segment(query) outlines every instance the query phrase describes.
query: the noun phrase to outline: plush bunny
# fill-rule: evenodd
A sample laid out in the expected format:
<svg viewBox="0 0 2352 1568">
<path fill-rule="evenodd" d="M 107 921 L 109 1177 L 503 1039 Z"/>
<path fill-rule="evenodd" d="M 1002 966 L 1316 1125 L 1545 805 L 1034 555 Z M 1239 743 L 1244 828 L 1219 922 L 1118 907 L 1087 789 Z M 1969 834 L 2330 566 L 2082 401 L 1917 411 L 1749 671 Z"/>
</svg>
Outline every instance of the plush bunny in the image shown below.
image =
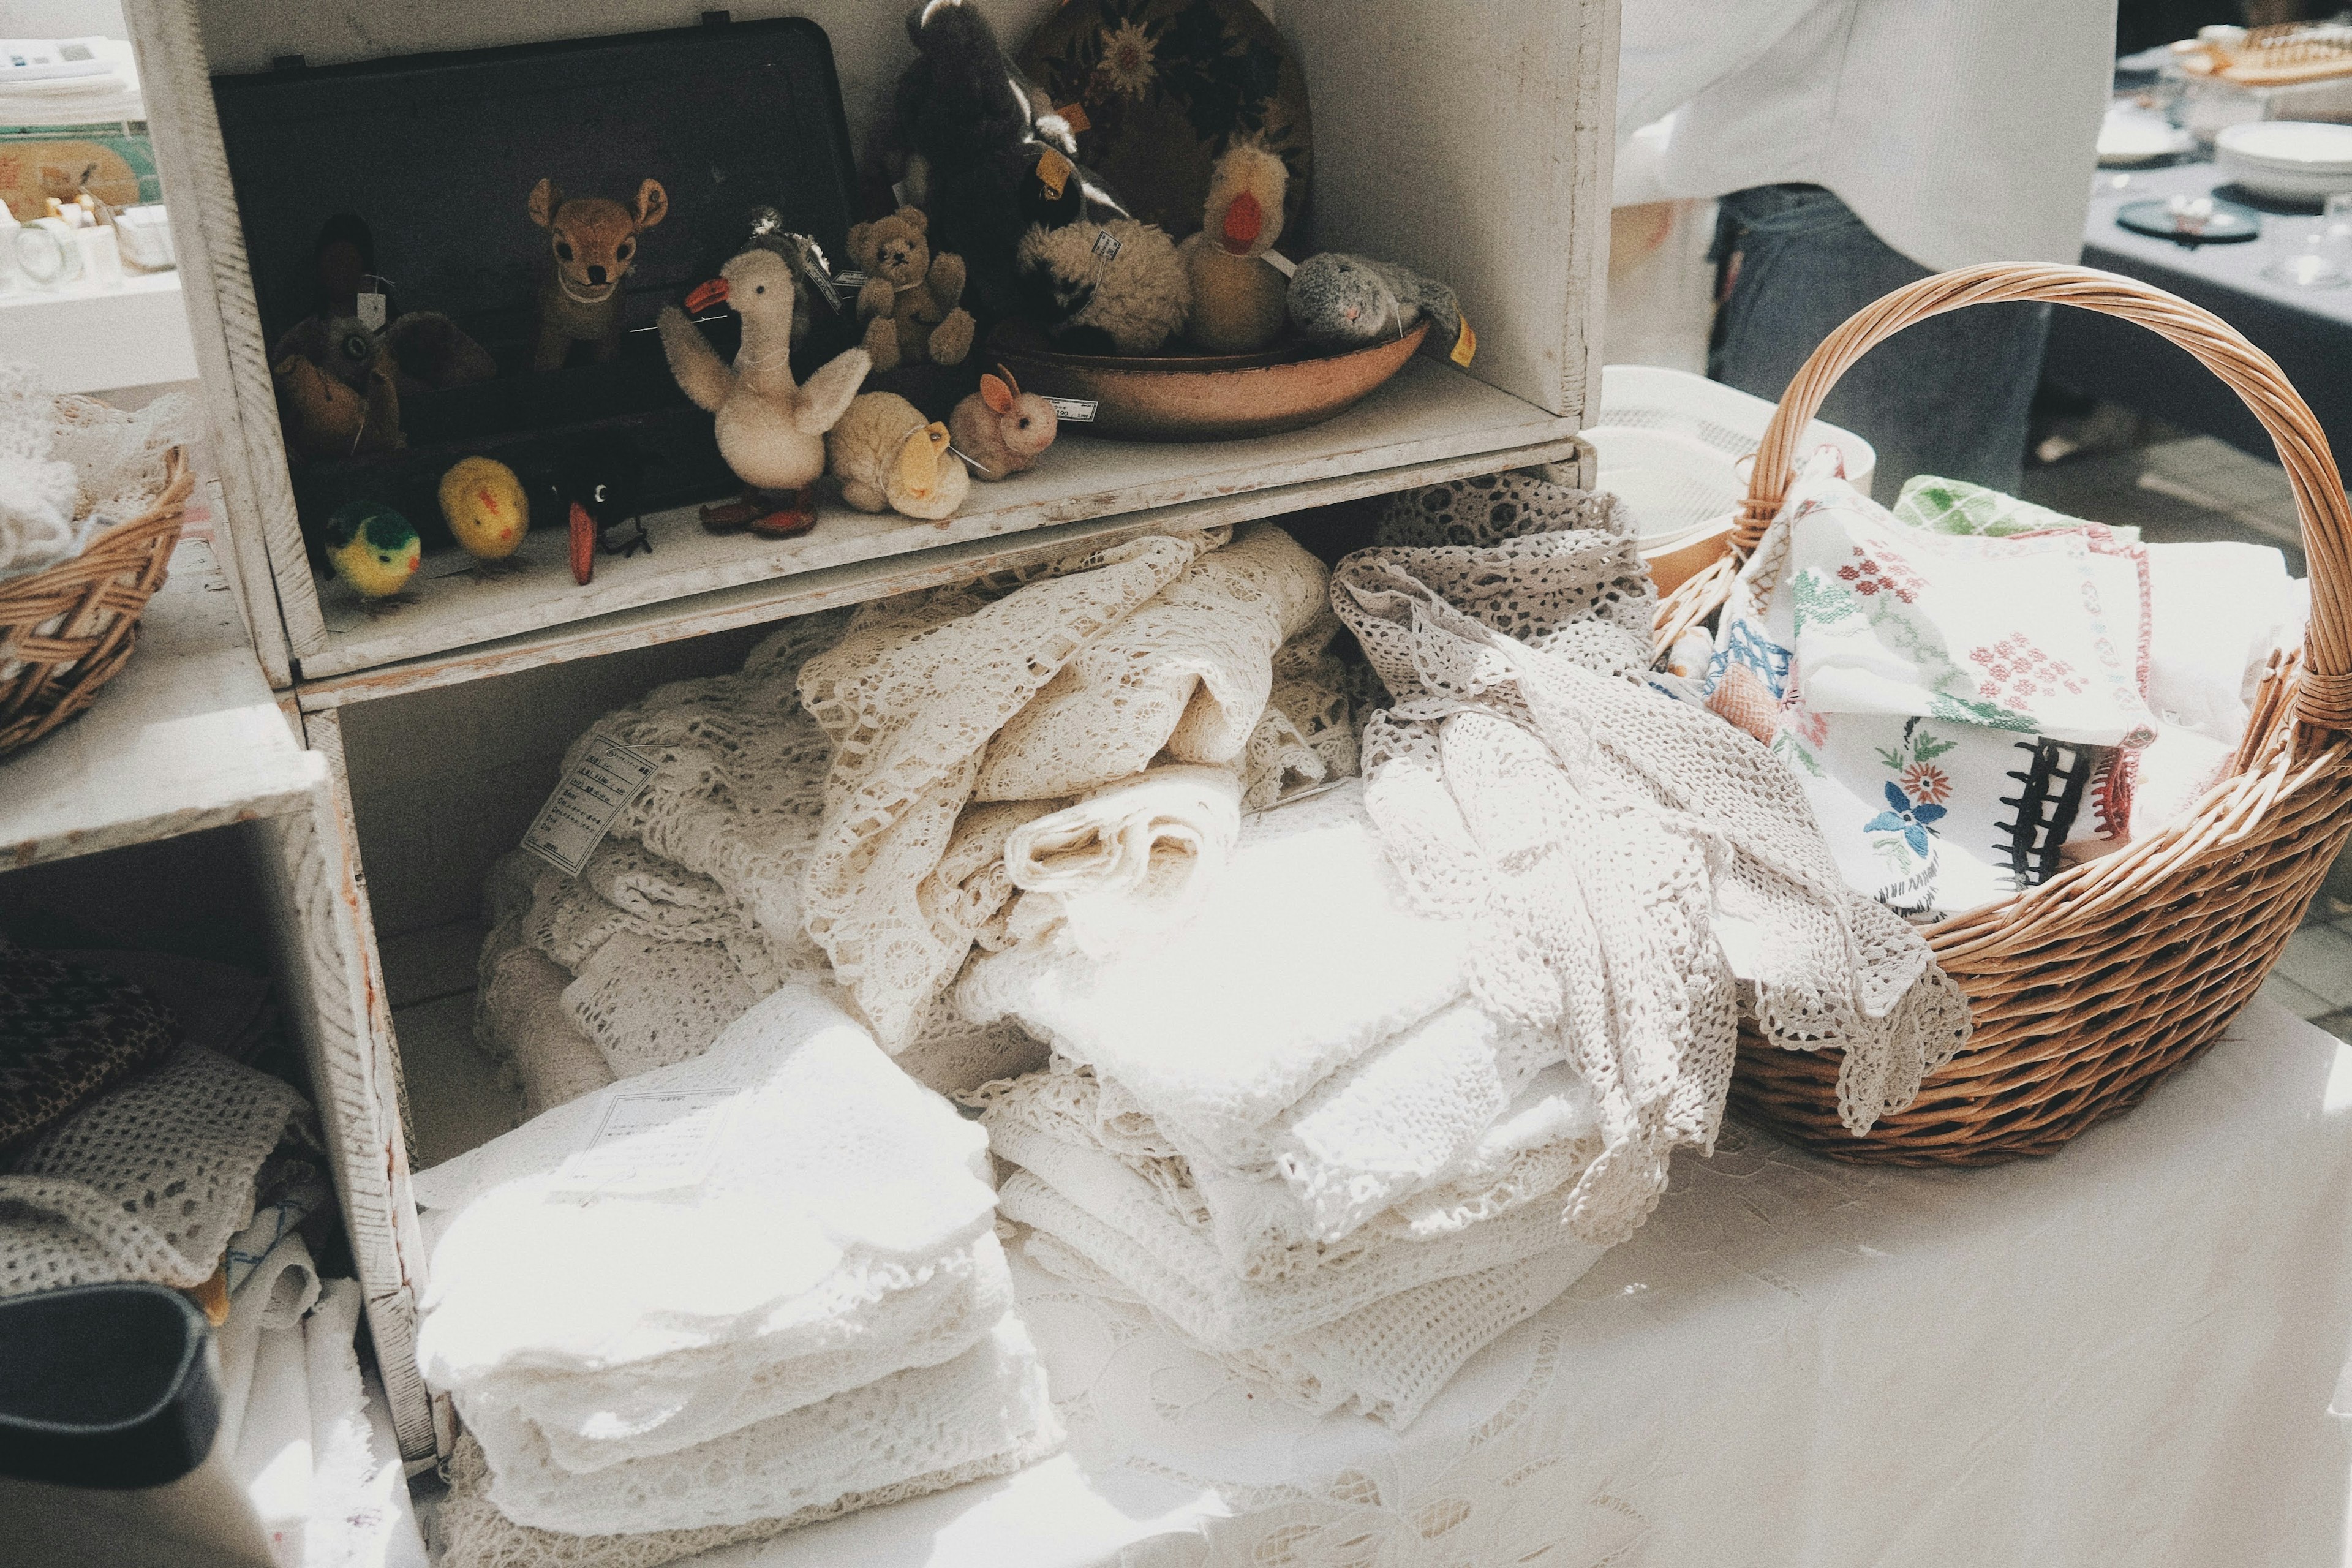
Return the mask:
<svg viewBox="0 0 2352 1568">
<path fill-rule="evenodd" d="M 1400 265 L 1329 251 L 1310 258 L 1297 266 L 1287 292 L 1288 317 L 1311 342 L 1328 348 L 1355 348 L 1401 337 L 1425 317 L 1432 321 L 1432 334 L 1423 352 L 1448 353 L 1461 335 L 1462 319 L 1454 290 Z"/>
<path fill-rule="evenodd" d="M 1044 397 L 1022 392 L 1010 371 L 1000 365 L 996 374 L 982 374 L 979 391 L 966 395 L 952 410 L 949 423 L 952 449 L 968 460 L 976 478 L 992 482 L 1030 468 L 1057 437 L 1058 418 L 1051 404 Z"/>
</svg>

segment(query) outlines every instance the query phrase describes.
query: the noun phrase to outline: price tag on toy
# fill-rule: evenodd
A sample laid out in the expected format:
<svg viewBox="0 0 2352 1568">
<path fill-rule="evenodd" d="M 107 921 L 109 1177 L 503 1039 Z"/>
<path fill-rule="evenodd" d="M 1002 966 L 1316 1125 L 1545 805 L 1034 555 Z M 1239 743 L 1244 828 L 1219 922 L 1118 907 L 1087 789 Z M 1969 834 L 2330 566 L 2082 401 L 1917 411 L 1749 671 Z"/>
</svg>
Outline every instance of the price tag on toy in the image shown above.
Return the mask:
<svg viewBox="0 0 2352 1568">
<path fill-rule="evenodd" d="M 568 875 L 577 877 L 618 816 L 642 790 L 659 764 L 655 757 L 601 734 L 593 734 L 577 764 L 566 773 L 524 835 L 521 846 Z"/>
<path fill-rule="evenodd" d="M 1277 251 L 1266 250 L 1261 258 L 1286 279 L 1294 277 L 1297 270 L 1297 263 Z"/>
<path fill-rule="evenodd" d="M 732 1089 L 711 1089 L 626 1091 L 611 1095 L 579 1147 L 555 1170 L 546 1193 L 549 1197 L 575 1201 L 603 1197 L 658 1195 L 689 1191 L 708 1177 L 739 1094 Z"/>
<path fill-rule="evenodd" d="M 1048 396 L 1045 400 L 1052 408 L 1059 421 L 1070 423 L 1090 423 L 1095 421 L 1098 405 L 1096 400 Z"/>
<path fill-rule="evenodd" d="M 361 323 L 371 331 L 383 331 L 387 322 L 387 298 L 381 287 L 381 279 L 366 279 L 378 285 L 375 289 L 362 290 L 356 295 L 356 315 Z"/>
<path fill-rule="evenodd" d="M 1476 333 L 1465 315 L 1459 317 L 1459 328 L 1457 337 L 1449 355 L 1453 363 L 1466 369 L 1471 363 L 1477 347 Z"/>
<path fill-rule="evenodd" d="M 1122 247 L 1121 242 L 1106 228 L 1098 231 L 1092 247 L 1095 255 L 1106 260 L 1115 258 Z"/>
<path fill-rule="evenodd" d="M 1059 150 L 1049 145 L 1042 146 L 1035 170 L 1037 178 L 1048 199 L 1058 200 L 1063 195 L 1067 180 L 1075 166 Z"/>
<path fill-rule="evenodd" d="M 1075 101 L 1058 108 L 1055 111 L 1065 121 L 1074 134 L 1083 134 L 1092 129 L 1091 121 L 1082 103 Z"/>
</svg>

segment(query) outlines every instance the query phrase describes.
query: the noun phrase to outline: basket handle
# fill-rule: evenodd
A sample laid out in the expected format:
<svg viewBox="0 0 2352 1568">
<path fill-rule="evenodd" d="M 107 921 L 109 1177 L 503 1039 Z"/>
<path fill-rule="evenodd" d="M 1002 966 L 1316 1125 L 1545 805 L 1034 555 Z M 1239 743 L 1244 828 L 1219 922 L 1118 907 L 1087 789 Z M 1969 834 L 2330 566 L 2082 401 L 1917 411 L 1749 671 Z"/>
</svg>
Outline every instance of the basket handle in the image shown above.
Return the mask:
<svg viewBox="0 0 2352 1568">
<path fill-rule="evenodd" d="M 2034 300 L 2085 309 L 2141 324 L 2187 351 L 2235 391 L 2271 434 L 2295 495 L 2313 595 L 2295 712 L 2301 722 L 2327 730 L 2352 731 L 2352 512 L 2322 426 L 2278 366 L 2235 329 L 2199 306 L 2130 278 L 2081 267 L 2000 263 L 1943 272 L 1889 293 L 1852 316 L 1819 345 L 1787 387 L 1763 437 L 1734 535 L 1735 552 L 1742 559 L 1756 547 L 1780 507 L 1803 433 L 1843 374 L 1869 349 L 1907 326 L 1949 310 L 1979 304 Z"/>
</svg>

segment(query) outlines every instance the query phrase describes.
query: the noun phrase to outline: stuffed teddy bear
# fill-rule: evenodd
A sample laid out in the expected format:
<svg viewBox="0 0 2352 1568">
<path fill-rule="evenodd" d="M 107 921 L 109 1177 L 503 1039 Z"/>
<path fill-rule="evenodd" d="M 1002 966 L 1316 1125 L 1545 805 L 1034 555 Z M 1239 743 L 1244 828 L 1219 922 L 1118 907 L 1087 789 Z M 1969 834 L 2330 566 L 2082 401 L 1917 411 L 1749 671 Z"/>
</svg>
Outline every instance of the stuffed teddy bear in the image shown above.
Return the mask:
<svg viewBox="0 0 2352 1568">
<path fill-rule="evenodd" d="M 976 331 L 972 316 L 959 305 L 966 281 L 962 258 L 950 254 L 932 255 L 927 240 L 928 219 L 920 209 L 906 205 L 888 217 L 852 227 L 847 237 L 849 254 L 867 277 L 856 301 L 859 318 L 865 324 L 864 344 L 876 370 L 889 370 L 905 362 L 957 365 L 968 354 Z"/>
<path fill-rule="evenodd" d="M 640 184 L 633 209 L 604 197 L 565 197 L 551 179 L 541 178 L 530 194 L 527 209 L 532 221 L 549 234 L 550 267 L 538 296 L 538 322 L 532 362 L 534 372 L 562 369 L 574 342 L 587 342 L 596 361 L 610 360 L 618 351 L 621 338 L 620 288 L 635 259 L 641 234 L 662 222 L 667 212 L 667 194 L 659 182 L 648 178 Z"/>
</svg>

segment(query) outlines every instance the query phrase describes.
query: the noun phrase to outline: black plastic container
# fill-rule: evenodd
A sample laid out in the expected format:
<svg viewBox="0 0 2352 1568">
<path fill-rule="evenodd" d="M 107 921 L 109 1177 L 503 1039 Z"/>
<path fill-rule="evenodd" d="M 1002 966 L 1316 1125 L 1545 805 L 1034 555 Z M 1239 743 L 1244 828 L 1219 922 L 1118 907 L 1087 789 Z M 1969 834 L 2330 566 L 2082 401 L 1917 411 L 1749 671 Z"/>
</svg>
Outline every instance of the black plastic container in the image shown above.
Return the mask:
<svg viewBox="0 0 2352 1568">
<path fill-rule="evenodd" d="M 649 510 L 707 500 L 738 488 L 717 452 L 709 417 L 677 391 L 651 327 L 656 315 L 744 246 L 750 209 L 770 204 L 841 267 L 859 195 L 832 49 L 821 26 L 800 17 L 218 77 L 213 82 L 265 334 L 270 342 L 319 307 L 314 247 L 328 221 L 347 213 L 365 221 L 397 310 L 446 311 L 499 362 L 495 381 L 402 398 L 405 448 L 373 457 L 310 461 L 295 468 L 297 504 L 310 537 L 338 504 L 364 496 L 399 507 L 432 544 L 446 540 L 433 498 L 441 473 L 459 457 L 479 452 L 510 464 L 532 489 L 584 439 L 630 441 L 645 459 L 642 501 Z M 646 232 L 623 294 L 624 344 L 616 359 L 533 374 L 530 346 L 547 239 L 528 216 L 528 195 L 541 178 L 552 178 L 566 195 L 630 199 L 644 178 L 660 180 L 670 203 L 664 223 Z M 815 301 L 802 374 L 853 342 L 855 322 Z M 731 358 L 737 338 L 732 318 L 706 323 L 715 347 Z M 535 525 L 562 526 L 562 510 L 534 506 Z"/>
</svg>

